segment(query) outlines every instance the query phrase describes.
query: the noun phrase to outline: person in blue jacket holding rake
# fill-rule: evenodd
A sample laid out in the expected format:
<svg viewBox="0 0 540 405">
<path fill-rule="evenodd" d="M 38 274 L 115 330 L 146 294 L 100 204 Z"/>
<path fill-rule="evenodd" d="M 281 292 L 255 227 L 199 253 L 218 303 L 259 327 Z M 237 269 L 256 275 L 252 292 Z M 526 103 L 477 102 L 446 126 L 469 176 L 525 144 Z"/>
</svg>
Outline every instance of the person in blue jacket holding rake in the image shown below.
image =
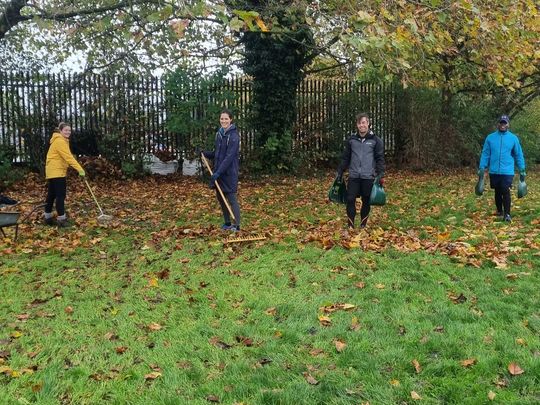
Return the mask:
<svg viewBox="0 0 540 405">
<path fill-rule="evenodd" d="M 499 120 L 497 126 L 497 131 L 490 134 L 486 137 L 483 147 L 479 164 L 478 175 L 483 176 L 486 169 L 489 170 L 490 187 L 495 190 L 495 201 L 497 212 L 497 216 L 507 222 L 511 222 L 511 197 L 510 190 L 512 183 L 516 166 L 518 167 L 520 176 L 520 181 L 524 181 L 526 176 L 525 167 L 525 161 L 519 138 L 514 134 L 508 130 L 510 121 L 508 115 L 502 115 Z"/>
</svg>

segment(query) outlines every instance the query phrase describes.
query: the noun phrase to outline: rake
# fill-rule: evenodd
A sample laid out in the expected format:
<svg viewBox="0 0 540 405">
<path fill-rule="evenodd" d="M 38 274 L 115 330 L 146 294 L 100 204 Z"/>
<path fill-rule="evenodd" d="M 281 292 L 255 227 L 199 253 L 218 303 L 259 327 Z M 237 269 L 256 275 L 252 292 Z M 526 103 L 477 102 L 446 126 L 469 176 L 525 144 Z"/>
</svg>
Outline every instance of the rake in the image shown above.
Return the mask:
<svg viewBox="0 0 540 405">
<path fill-rule="evenodd" d="M 96 219 L 100 222 L 105 222 L 110 221 L 113 217 L 104 213 L 88 182 L 85 178 L 84 181 L 94 200 L 100 212 L 100 215 Z"/>
<path fill-rule="evenodd" d="M 223 243 L 225 244 L 232 243 L 236 243 L 254 241 L 265 240 L 267 236 L 261 235 L 255 235 L 251 236 L 248 236 L 230 237 L 224 240 Z"/>
<path fill-rule="evenodd" d="M 217 180 L 215 180 L 215 184 L 218 191 L 226 206 L 233 221 L 236 222 L 236 219 L 227 199 L 226 199 L 222 190 Z M 204 163 L 211 176 L 213 175 L 212 169 L 211 168 L 206 158 L 202 152 L 201 154 L 202 160 Z"/>
</svg>

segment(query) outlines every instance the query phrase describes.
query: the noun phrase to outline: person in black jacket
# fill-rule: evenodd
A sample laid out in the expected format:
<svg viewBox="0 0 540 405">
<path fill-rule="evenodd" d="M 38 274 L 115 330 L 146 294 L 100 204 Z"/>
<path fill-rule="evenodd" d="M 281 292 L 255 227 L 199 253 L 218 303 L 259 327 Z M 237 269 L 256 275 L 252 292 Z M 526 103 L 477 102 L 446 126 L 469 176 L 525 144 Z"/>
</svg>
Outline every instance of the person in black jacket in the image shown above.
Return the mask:
<svg viewBox="0 0 540 405">
<path fill-rule="evenodd" d="M 240 143 L 239 136 L 236 126 L 232 122 L 233 118 L 232 114 L 229 110 L 223 109 L 220 115 L 220 129 L 217 131 L 215 141 L 215 149 L 212 151 L 203 151 L 204 156 L 213 160 L 213 172 L 210 185 L 214 189 L 216 179 L 232 209 L 235 219 L 235 223 L 231 224 L 231 217 L 225 203 L 216 188 L 216 194 L 222 210 L 224 219 L 223 230 L 240 231 L 240 209 L 237 196 L 239 169 L 239 147 Z"/>
<path fill-rule="evenodd" d="M 383 178 L 385 166 L 384 157 L 384 148 L 383 141 L 370 130 L 369 116 L 365 113 L 360 113 L 356 117 L 357 132 L 351 135 L 346 142 L 345 149 L 343 153 L 342 161 L 338 169 L 337 175 L 340 180 L 345 170 L 349 169 L 349 177 L 347 187 L 347 198 L 346 209 L 348 220 L 348 227 L 354 228 L 356 212 L 356 199 L 359 195 L 362 201 L 362 205 L 360 213 L 361 217 L 361 229 L 366 226 L 370 210 L 370 196 L 375 178 L 379 177 L 381 185 L 385 182 Z"/>
</svg>

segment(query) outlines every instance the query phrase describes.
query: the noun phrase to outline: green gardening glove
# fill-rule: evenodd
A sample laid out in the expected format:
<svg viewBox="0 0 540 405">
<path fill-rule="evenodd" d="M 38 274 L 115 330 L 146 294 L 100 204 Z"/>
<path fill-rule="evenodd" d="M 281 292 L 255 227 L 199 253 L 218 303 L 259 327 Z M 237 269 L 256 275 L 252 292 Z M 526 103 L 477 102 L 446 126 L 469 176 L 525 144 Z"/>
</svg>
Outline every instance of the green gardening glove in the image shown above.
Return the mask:
<svg viewBox="0 0 540 405">
<path fill-rule="evenodd" d="M 479 168 L 477 173 L 479 177 L 483 177 L 484 175 L 484 170 L 483 168 Z"/>
<path fill-rule="evenodd" d="M 524 182 L 525 180 L 526 174 L 525 169 L 521 169 L 519 173 L 520 175 L 520 182 Z"/>
</svg>

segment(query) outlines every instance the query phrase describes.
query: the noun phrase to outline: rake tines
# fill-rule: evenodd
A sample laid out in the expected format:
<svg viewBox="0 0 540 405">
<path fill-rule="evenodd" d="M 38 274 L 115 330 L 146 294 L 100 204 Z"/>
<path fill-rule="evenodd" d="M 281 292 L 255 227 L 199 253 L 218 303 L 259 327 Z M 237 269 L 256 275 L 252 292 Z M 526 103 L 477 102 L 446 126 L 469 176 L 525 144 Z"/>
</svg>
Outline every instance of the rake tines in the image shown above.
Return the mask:
<svg viewBox="0 0 540 405">
<path fill-rule="evenodd" d="M 224 240 L 224 244 L 233 243 L 237 243 L 254 241 L 265 240 L 267 236 L 260 234 L 257 235 L 247 236 L 230 237 Z"/>
</svg>

